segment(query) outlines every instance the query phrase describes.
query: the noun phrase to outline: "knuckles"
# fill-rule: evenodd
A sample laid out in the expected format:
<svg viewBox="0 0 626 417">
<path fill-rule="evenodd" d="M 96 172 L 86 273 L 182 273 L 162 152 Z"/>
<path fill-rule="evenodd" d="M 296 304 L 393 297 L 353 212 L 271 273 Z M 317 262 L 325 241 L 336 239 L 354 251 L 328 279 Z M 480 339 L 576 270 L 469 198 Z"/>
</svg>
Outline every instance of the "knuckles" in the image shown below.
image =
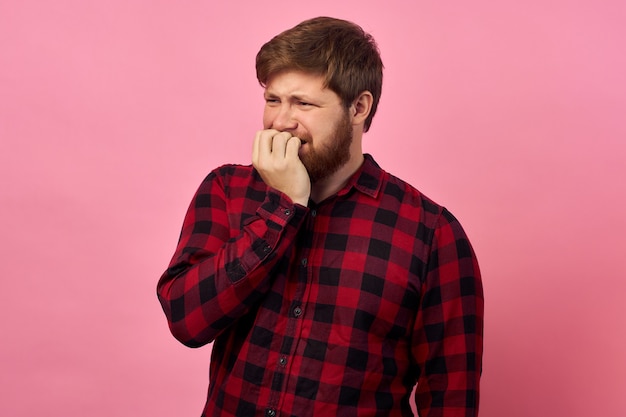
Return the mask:
<svg viewBox="0 0 626 417">
<path fill-rule="evenodd" d="M 274 129 L 258 130 L 255 139 L 255 149 L 253 153 L 252 164 L 262 175 L 262 177 L 273 176 L 273 174 L 277 174 L 284 178 L 297 176 L 298 169 L 302 168 L 300 160 L 297 154 L 297 150 L 301 145 L 300 139 L 288 132 L 281 132 Z"/>
</svg>

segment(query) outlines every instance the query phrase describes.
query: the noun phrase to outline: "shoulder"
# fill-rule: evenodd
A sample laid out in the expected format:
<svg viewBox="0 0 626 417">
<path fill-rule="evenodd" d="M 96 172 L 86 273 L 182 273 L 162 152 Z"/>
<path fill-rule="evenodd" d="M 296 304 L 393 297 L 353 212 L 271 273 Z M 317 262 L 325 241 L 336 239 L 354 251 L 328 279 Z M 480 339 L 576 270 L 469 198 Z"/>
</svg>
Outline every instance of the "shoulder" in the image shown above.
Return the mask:
<svg viewBox="0 0 626 417">
<path fill-rule="evenodd" d="M 392 195 L 396 198 L 402 197 L 402 205 L 410 216 L 415 216 L 420 219 L 422 226 L 432 232 L 441 229 L 449 230 L 453 235 L 461 237 L 465 236 L 465 232 L 460 222 L 448 208 L 436 202 L 421 192 L 415 187 L 399 178 L 391 174 L 386 173 L 387 179 L 383 184 L 383 190 L 385 195 Z"/>
<path fill-rule="evenodd" d="M 241 187 L 249 187 L 259 183 L 263 184 L 262 180 L 254 168 L 250 165 L 224 164 L 214 169 L 208 173 L 201 183 L 200 188 L 207 187 L 212 187 L 216 185 L 220 185 L 224 188 Z"/>
<path fill-rule="evenodd" d="M 215 198 L 222 199 L 229 201 L 240 199 L 251 200 L 263 200 L 267 191 L 267 187 L 260 177 L 255 169 L 250 165 L 225 164 L 214 169 L 206 175 L 199 186 L 195 195 L 196 199 L 213 201 Z"/>
<path fill-rule="evenodd" d="M 255 169 L 250 165 L 228 164 L 224 164 L 214 169 L 206 176 L 204 181 L 209 181 L 220 180 L 228 182 L 235 180 L 235 181 L 239 178 L 243 179 L 247 179 L 254 175 Z"/>
<path fill-rule="evenodd" d="M 381 172 L 380 200 L 384 204 L 388 204 L 396 206 L 399 214 L 402 212 L 404 217 L 417 219 L 426 226 L 430 228 L 435 228 L 441 216 L 448 212 L 446 208 L 423 193 L 416 187 L 394 175 L 380 168 Z"/>
</svg>

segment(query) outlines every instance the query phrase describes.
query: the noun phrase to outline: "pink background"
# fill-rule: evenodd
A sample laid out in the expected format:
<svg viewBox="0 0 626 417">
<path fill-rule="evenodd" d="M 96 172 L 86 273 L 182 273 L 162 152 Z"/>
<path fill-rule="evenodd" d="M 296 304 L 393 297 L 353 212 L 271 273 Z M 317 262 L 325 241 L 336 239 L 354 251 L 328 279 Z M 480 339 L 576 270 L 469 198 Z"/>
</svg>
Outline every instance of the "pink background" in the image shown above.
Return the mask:
<svg viewBox="0 0 626 417">
<path fill-rule="evenodd" d="M 207 171 L 226 162 L 249 163 L 252 136 L 261 125 L 262 92 L 254 77 L 254 57 L 261 44 L 280 31 L 314 15 L 329 15 L 355 20 L 378 39 L 386 67 L 382 104 L 364 143 L 380 164 L 448 207 L 459 217 L 472 239 L 483 269 L 486 300 L 486 336 L 481 417 L 582 416 L 625 417 L 626 413 L 626 325 L 625 321 L 626 149 L 626 2 L 616 1 L 383 1 L 250 2 L 168 1 L 0 0 L 0 237 L 1 265 L 0 416 L 197 416 L 205 399 L 210 348 L 191 350 L 178 344 L 169 334 L 155 295 L 155 284 L 173 251 L 188 202 Z"/>
</svg>

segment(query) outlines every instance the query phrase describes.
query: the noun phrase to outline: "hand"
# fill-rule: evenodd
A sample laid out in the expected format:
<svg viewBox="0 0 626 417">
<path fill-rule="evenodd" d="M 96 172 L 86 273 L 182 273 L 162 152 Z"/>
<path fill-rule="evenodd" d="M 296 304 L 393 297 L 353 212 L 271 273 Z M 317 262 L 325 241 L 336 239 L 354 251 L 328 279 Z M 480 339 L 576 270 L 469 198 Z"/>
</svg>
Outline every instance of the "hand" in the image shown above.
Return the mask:
<svg viewBox="0 0 626 417">
<path fill-rule="evenodd" d="M 309 176 L 297 153 L 301 145 L 300 139 L 287 132 L 280 132 L 274 129 L 257 131 L 253 148 L 252 163 L 267 185 L 284 193 L 294 202 L 306 206 L 311 192 L 311 185 Z"/>
</svg>

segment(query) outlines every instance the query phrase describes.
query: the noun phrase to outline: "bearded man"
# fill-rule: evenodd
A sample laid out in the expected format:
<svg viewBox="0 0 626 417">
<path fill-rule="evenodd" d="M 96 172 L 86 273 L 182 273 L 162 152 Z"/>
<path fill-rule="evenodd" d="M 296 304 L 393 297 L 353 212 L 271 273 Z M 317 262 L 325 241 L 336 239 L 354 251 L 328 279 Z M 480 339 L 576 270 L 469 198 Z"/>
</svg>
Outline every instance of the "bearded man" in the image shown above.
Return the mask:
<svg viewBox="0 0 626 417">
<path fill-rule="evenodd" d="M 263 129 L 255 134 L 251 166 L 225 165 L 211 172 L 201 184 L 189 207 L 175 254 L 157 286 L 158 295 L 173 335 L 187 346 L 198 347 L 213 342 L 208 394 L 203 416 L 412 416 L 410 401 L 413 390 L 419 416 L 477 416 L 482 359 L 483 297 L 480 273 L 474 252 L 457 218 L 410 185 L 381 169 L 371 156 L 362 153 L 362 136 L 370 128 L 381 94 L 383 65 L 374 39 L 353 22 L 323 17 L 306 21 L 274 37 L 261 48 L 256 59 L 257 78 L 264 89 Z"/>
</svg>

